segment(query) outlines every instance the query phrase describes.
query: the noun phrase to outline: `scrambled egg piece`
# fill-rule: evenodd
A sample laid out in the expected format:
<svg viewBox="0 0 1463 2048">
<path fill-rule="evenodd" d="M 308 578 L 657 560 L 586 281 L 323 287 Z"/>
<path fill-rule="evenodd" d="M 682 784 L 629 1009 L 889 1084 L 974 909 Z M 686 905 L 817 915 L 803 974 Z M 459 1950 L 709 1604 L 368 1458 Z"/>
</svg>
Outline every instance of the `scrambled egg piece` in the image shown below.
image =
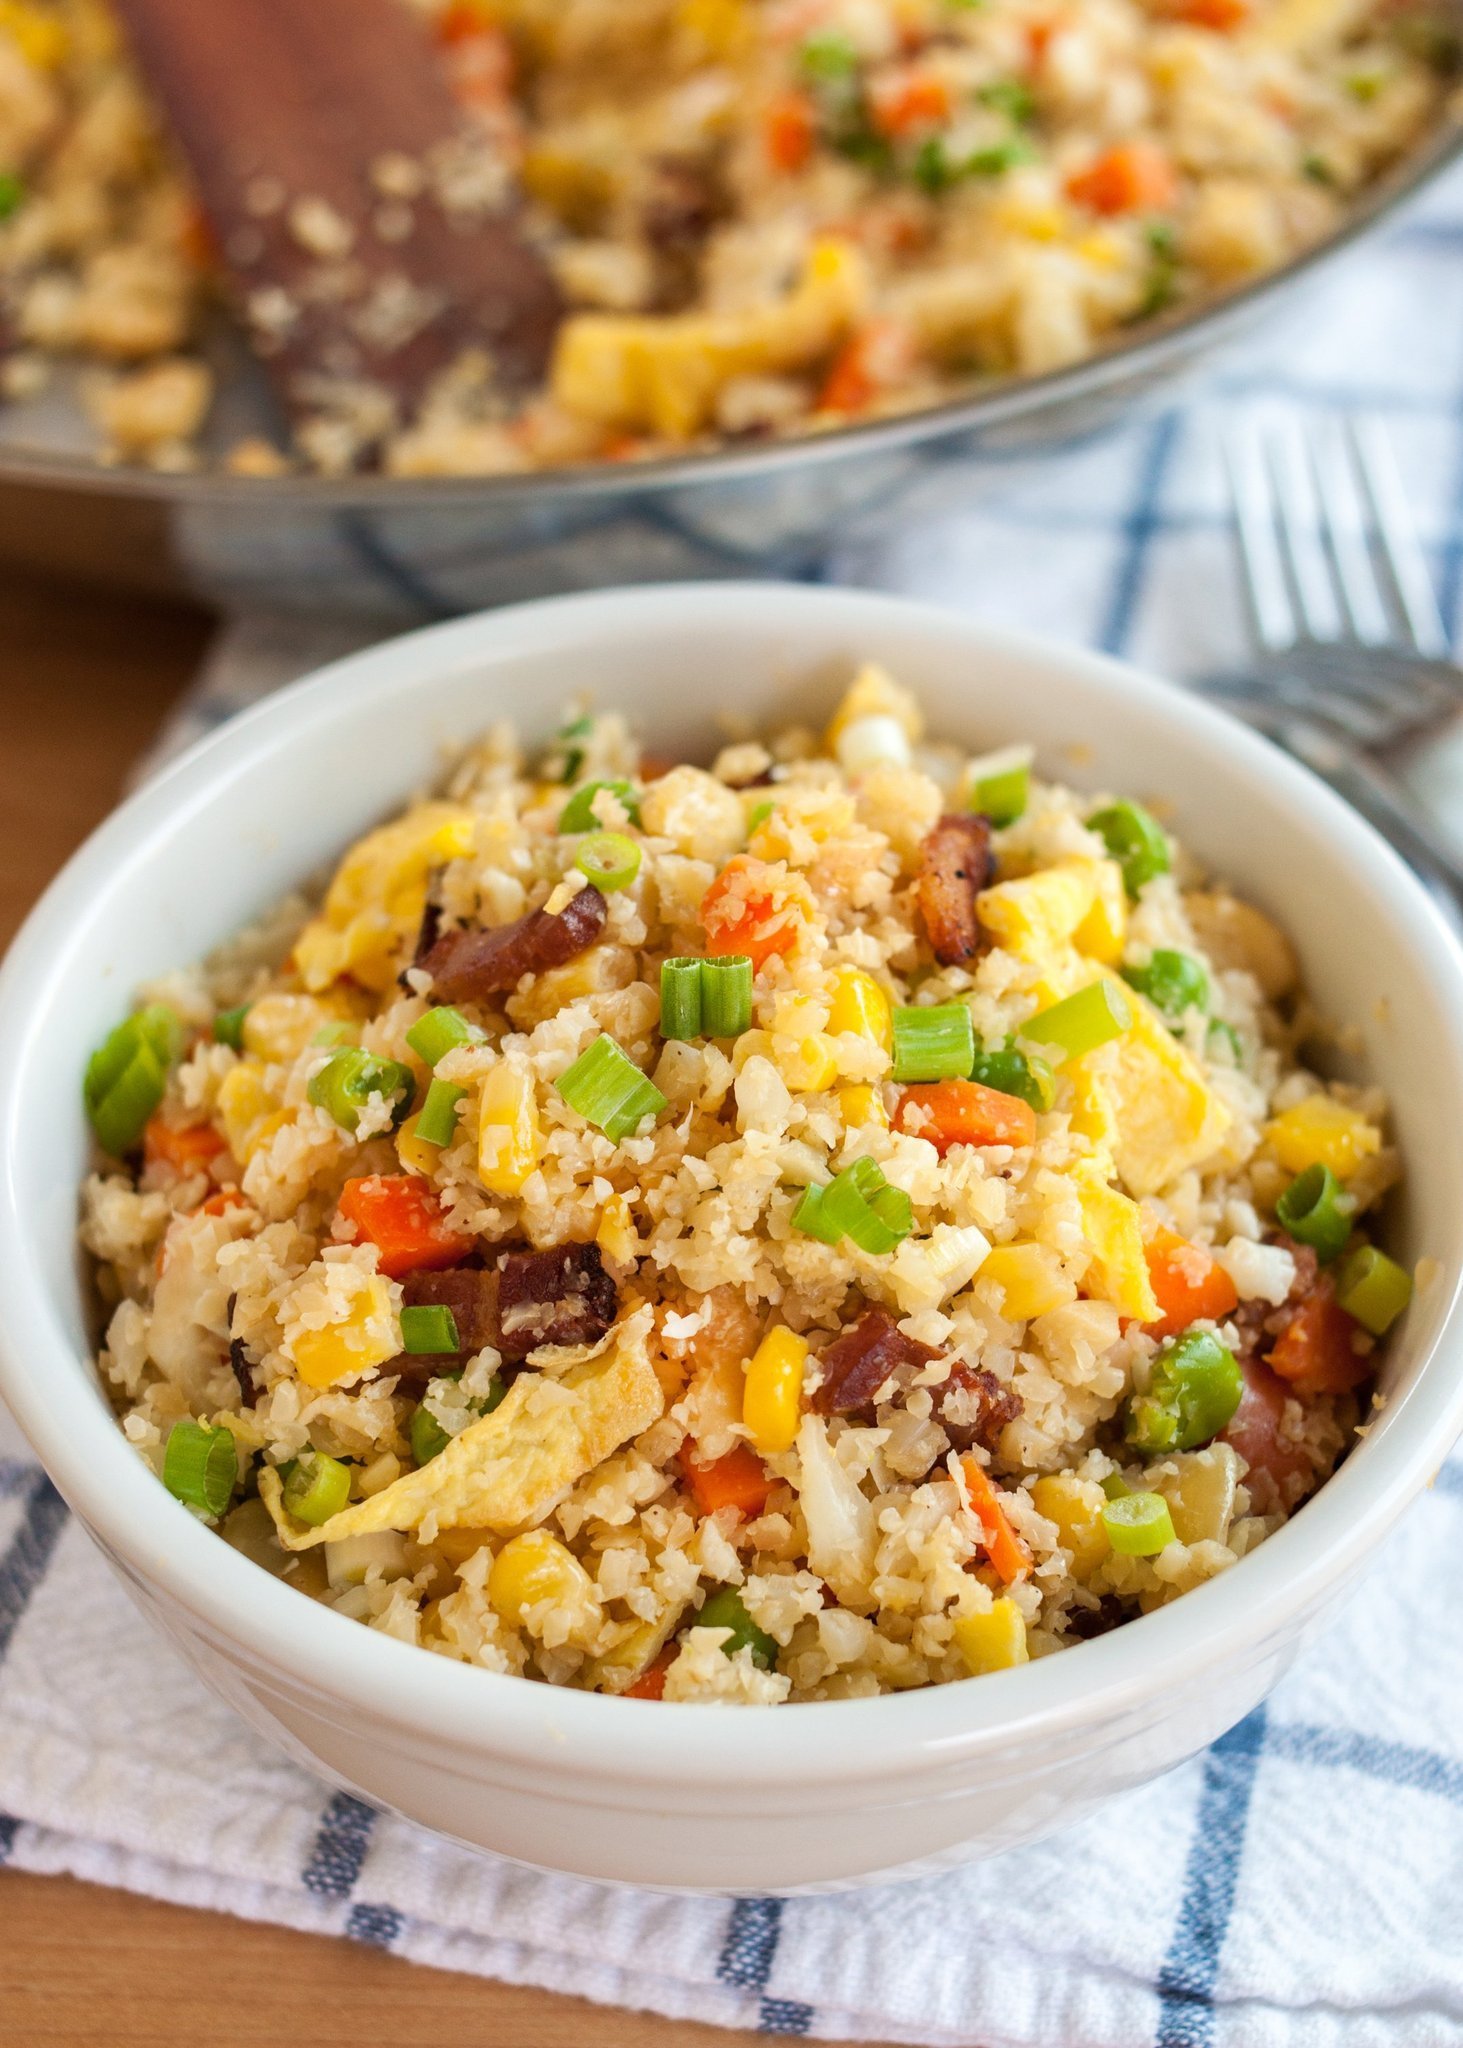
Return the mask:
<svg viewBox="0 0 1463 2048">
<path fill-rule="evenodd" d="M 370 989 L 385 991 L 395 977 L 401 952 L 421 924 L 430 870 L 472 850 L 475 820 L 472 811 L 445 801 L 431 801 L 414 806 L 404 817 L 365 836 L 345 854 L 327 892 L 321 914 L 307 924 L 295 943 L 294 960 L 307 990 L 318 993 L 346 972 Z"/>
<path fill-rule="evenodd" d="M 541 1522 L 581 1476 L 651 1425 L 664 1411 L 664 1395 L 646 1351 L 650 1311 L 641 1311 L 621 1325 L 607 1353 L 583 1362 L 557 1381 L 535 1372 L 520 1374 L 497 1409 L 470 1424 L 427 1465 L 404 1475 L 374 1496 L 349 1506 L 317 1529 L 297 1524 L 283 1511 L 280 1475 L 272 1469 L 260 1473 L 260 1491 L 285 1548 L 295 1550 L 381 1530 L 413 1531 L 430 1517 L 443 1529 L 480 1528 L 505 1533 Z"/>
<path fill-rule="evenodd" d="M 622 431 L 651 431 L 670 439 L 688 439 L 711 423 L 722 388 L 734 377 L 802 370 L 830 352 L 858 318 L 868 288 L 864 260 L 851 244 L 830 237 L 815 243 L 799 287 L 780 303 L 747 311 L 659 316 L 583 314 L 567 319 L 560 332 L 551 371 L 552 396 L 567 411 Z"/>
<path fill-rule="evenodd" d="M 1063 951 L 1093 910 L 1097 897 L 1097 861 L 1063 861 L 1030 875 L 997 884 L 981 892 L 976 901 L 981 925 L 1009 952 L 1040 965 Z"/>
<path fill-rule="evenodd" d="M 1196 1064 L 1145 1000 L 1125 988 L 1132 1014 L 1132 1027 L 1120 1037 L 1068 1064 L 1068 1073 L 1090 1104 L 1093 1076 L 1098 1079 L 1116 1127 L 1111 1143 L 1117 1171 L 1127 1188 L 1138 1197 L 1157 1192 L 1182 1173 L 1212 1157 L 1232 1122 L 1230 1113 L 1206 1085 Z"/>
<path fill-rule="evenodd" d="M 1095 1292 L 1115 1305 L 1121 1313 L 1143 1323 L 1157 1322 L 1161 1313 L 1148 1272 L 1137 1204 L 1119 1191 L 1093 1179 L 1085 1179 L 1079 1190 L 1084 1232 L 1093 1257 Z"/>
</svg>

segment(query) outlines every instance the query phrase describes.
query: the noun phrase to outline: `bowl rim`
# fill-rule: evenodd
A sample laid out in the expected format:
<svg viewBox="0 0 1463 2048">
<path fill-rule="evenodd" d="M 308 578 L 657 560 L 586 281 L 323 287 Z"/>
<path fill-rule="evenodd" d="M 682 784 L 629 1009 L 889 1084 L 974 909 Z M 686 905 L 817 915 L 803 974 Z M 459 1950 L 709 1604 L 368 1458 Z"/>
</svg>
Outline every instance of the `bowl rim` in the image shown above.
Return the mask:
<svg viewBox="0 0 1463 2048">
<path fill-rule="evenodd" d="M 1195 346 L 1222 339 L 1277 294 L 1345 253 L 1463 159 L 1463 115 L 1445 105 L 1422 139 L 1365 188 L 1333 232 L 1286 263 L 1242 285 L 1144 323 L 1131 337 L 1113 342 L 1073 364 L 1032 376 L 1008 377 L 935 405 L 799 437 L 671 455 L 636 463 L 583 463 L 509 475 L 418 479 L 381 476 L 256 478 L 212 470 L 170 473 L 102 463 L 95 458 L 0 443 L 0 482 L 168 504 L 246 508 L 282 504 L 288 509 L 382 514 L 470 502 L 479 510 L 504 513 L 546 494 L 569 504 L 625 495 L 643 497 L 694 486 L 734 485 L 803 465 L 821 465 L 848 456 L 890 454 L 946 437 L 974 434 L 1022 417 L 1101 395 L 1121 382 L 1161 372 Z"/>
<path fill-rule="evenodd" d="M 120 806 L 73 855 L 34 908 L 0 968 L 0 1248 L 10 1277 L 0 1296 L 0 1389 L 53 1480 L 93 1534 L 135 1580 L 187 1611 L 196 1633 L 299 1693 L 390 1725 L 403 1739 L 554 1770 L 567 1780 L 669 1785 L 829 1785 L 867 1776 L 871 1752 L 887 1785 L 966 1760 L 1136 1714 L 1224 1663 L 1276 1642 L 1326 1599 L 1439 1467 L 1463 1425 L 1463 1375 L 1449 1375 L 1444 1356 L 1463 1341 L 1463 1260 L 1453 1276 L 1433 1343 L 1382 1432 L 1364 1441 L 1298 1515 L 1237 1567 L 1111 1635 L 982 1681 L 860 1700 L 804 1704 L 774 1719 L 664 1702 L 652 1716 L 638 1702 L 558 1688 L 469 1666 L 410 1647 L 293 1593 L 180 1509 L 126 1443 L 112 1413 L 79 1378 L 46 1384 L 19 1361 L 75 1353 L 27 1246 L 44 1242 L 43 1227 L 23 1211 L 13 1167 L 19 1110 L 43 1051 L 52 997 L 76 972 L 66 938 L 81 912 L 138 886 L 180 822 L 207 807 L 214 792 L 289 749 L 313 743 L 374 696 L 402 701 L 469 661 L 717 625 L 734 635 L 740 618 L 830 619 L 847 640 L 866 622 L 987 655 L 1060 668 L 1099 705 L 1121 698 L 1124 714 L 1203 742 L 1301 817 L 1301 830 L 1326 841 L 1344 869 L 1363 866 L 1449 1023 L 1439 1062 L 1463 1104 L 1463 952 L 1420 884 L 1367 824 L 1300 766 L 1212 705 L 1114 659 L 905 599 L 821 586 L 711 581 L 552 598 L 420 629 L 335 662 L 266 699 L 196 744 Z"/>
</svg>

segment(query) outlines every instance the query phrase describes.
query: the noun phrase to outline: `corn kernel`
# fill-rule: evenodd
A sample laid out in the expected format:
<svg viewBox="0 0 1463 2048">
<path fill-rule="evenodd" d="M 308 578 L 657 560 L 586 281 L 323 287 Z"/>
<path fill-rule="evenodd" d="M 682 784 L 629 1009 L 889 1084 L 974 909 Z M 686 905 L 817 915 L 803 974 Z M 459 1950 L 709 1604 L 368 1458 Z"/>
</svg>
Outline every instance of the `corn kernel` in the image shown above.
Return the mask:
<svg viewBox="0 0 1463 2048">
<path fill-rule="evenodd" d="M 798 1040 L 789 1040 L 778 1034 L 774 1036 L 774 1064 L 787 1087 L 794 1093 L 815 1093 L 830 1088 L 838 1077 L 838 1064 L 835 1043 L 828 1033 L 819 1031 Z"/>
<path fill-rule="evenodd" d="M 992 1248 L 980 1270 L 980 1282 L 994 1281 L 998 1289 L 1000 1313 L 1012 1322 L 1025 1322 L 1076 1299 L 1077 1289 L 1067 1276 L 1057 1255 L 1048 1247 L 1032 1243 L 1013 1243 Z"/>
<path fill-rule="evenodd" d="M 533 1080 L 522 1068 L 500 1061 L 484 1078 L 480 1094 L 479 1175 L 488 1192 L 509 1196 L 518 1194 L 538 1165 L 544 1149 Z"/>
<path fill-rule="evenodd" d="M 514 1626 L 526 1627 L 540 1637 L 586 1649 L 598 1632 L 603 1613 L 595 1586 L 584 1566 L 559 1541 L 543 1529 L 533 1529 L 512 1538 L 495 1557 L 488 1578 L 488 1599 L 497 1613 Z M 528 1619 L 529 1613 L 546 1602 L 553 1602 L 551 1614 Z"/>
<path fill-rule="evenodd" d="M 245 1051 L 273 1062 L 288 1062 L 307 1049 L 324 1026 L 340 1022 L 348 1013 L 344 1006 L 307 995 L 279 992 L 264 995 L 249 1005 L 240 1030 Z"/>
<path fill-rule="evenodd" d="M 958 1615 L 951 1628 L 954 1642 L 971 1675 L 976 1676 L 1026 1663 L 1028 1656 L 1025 1621 L 1017 1604 L 1007 1595 L 994 1600 L 988 1612 Z"/>
<path fill-rule="evenodd" d="M 1109 1555 L 1110 1545 L 1102 1519 L 1105 1498 L 1099 1486 L 1066 1473 L 1041 1476 L 1031 1487 L 1032 1500 L 1039 1513 L 1057 1526 L 1060 1544 L 1071 1554 L 1073 1574 L 1084 1582 Z"/>
<path fill-rule="evenodd" d="M 240 1163 L 246 1164 L 290 1118 L 264 1084 L 263 1070 L 258 1061 L 246 1058 L 240 1061 L 225 1077 L 219 1088 L 218 1115 L 231 1152 Z"/>
<path fill-rule="evenodd" d="M 850 1084 L 840 1089 L 838 1097 L 840 1110 L 846 1129 L 859 1129 L 871 1123 L 888 1129 L 889 1120 L 882 1090 L 871 1084 Z"/>
<path fill-rule="evenodd" d="M 604 1204 L 594 1242 L 615 1262 L 628 1265 L 638 1257 L 641 1247 L 628 1204 L 623 1196 L 615 1194 Z"/>
<path fill-rule="evenodd" d="M 806 1340 L 785 1327 L 776 1327 L 763 1339 L 747 1368 L 743 1397 L 743 1421 L 749 1431 L 754 1446 L 763 1456 L 790 1450 L 796 1437 L 800 1417 L 803 1373 L 809 1349 Z"/>
<path fill-rule="evenodd" d="M 892 1030 L 891 1009 L 887 994 L 871 974 L 857 969 L 845 969 L 836 974 L 829 1012 L 828 1029 L 834 1034 L 853 1033 L 871 1040 L 888 1051 L 892 1048 Z"/>
<path fill-rule="evenodd" d="M 10 34 L 27 63 L 38 69 L 48 71 L 58 69 L 67 56 L 69 40 L 65 25 L 51 13 L 17 0 L 4 0 L 0 7 L 0 29 Z"/>
<path fill-rule="evenodd" d="M 414 1114 L 405 1121 L 396 1134 L 396 1144 L 399 1158 L 405 1170 L 429 1177 L 434 1174 L 440 1161 L 442 1148 L 422 1141 L 417 1134 L 419 1116 Z"/>
<path fill-rule="evenodd" d="M 1381 1149 L 1381 1133 L 1360 1112 L 1319 1093 L 1306 1099 L 1270 1122 L 1265 1134 L 1281 1165 L 1296 1175 L 1318 1163 L 1343 1179 L 1354 1173 L 1363 1159 Z"/>
<path fill-rule="evenodd" d="M 383 1363 L 400 1350 L 400 1335 L 387 1284 L 380 1276 L 373 1276 L 356 1297 L 348 1315 L 340 1322 L 322 1329 L 304 1331 L 293 1339 L 292 1348 L 297 1377 L 316 1389 L 330 1387 L 351 1374 L 359 1374 Z"/>
</svg>

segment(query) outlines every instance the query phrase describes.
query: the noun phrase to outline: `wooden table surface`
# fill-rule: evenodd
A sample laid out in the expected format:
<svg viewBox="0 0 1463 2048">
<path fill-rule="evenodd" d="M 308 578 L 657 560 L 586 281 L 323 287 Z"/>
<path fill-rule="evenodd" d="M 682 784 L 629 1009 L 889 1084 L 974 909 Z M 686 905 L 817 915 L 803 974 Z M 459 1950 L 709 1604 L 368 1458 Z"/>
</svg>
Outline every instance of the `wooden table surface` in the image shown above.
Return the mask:
<svg viewBox="0 0 1463 2048">
<path fill-rule="evenodd" d="M 16 2048 L 279 2048 L 284 2042 L 327 2048 L 390 2044 L 392 2048 L 651 2048 L 736 2048 L 756 2037 L 595 2007 L 571 1998 L 425 1969 L 359 1945 L 187 1910 L 69 1880 L 0 1871 L 0 2042 Z M 114 803 L 126 771 L 189 678 L 209 636 L 206 616 L 106 594 L 0 577 L 0 948 L 57 866 Z"/>
</svg>

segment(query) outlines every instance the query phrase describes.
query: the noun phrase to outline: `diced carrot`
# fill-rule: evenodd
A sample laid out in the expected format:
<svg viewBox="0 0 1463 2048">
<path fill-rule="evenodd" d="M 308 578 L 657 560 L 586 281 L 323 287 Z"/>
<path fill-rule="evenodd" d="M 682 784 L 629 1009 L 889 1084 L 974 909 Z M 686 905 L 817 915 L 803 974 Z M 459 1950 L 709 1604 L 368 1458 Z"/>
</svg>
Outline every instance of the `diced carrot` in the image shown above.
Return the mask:
<svg viewBox="0 0 1463 2048">
<path fill-rule="evenodd" d="M 1331 1275 L 1323 1273 L 1308 1296 L 1301 1302 L 1267 1357 L 1270 1368 L 1300 1396 L 1349 1391 L 1371 1375 L 1371 1357 L 1355 1348 L 1360 1326 L 1336 1303 Z"/>
<path fill-rule="evenodd" d="M 181 222 L 179 233 L 180 252 L 185 262 L 193 269 L 205 273 L 217 269 L 219 261 L 219 245 L 211 223 L 200 204 L 195 201 L 189 203 Z"/>
<path fill-rule="evenodd" d="M 180 1125 L 167 1121 L 159 1112 L 149 1119 L 143 1134 L 143 1152 L 145 1165 L 165 1163 L 181 1176 L 205 1171 L 210 1161 L 226 1149 L 225 1139 L 209 1124 Z"/>
<path fill-rule="evenodd" d="M 1035 1109 L 1022 1100 L 970 1080 L 952 1079 L 907 1087 L 901 1092 L 894 1120 L 896 1128 L 928 1140 L 942 1156 L 954 1145 L 991 1146 L 995 1145 L 1028 1146 L 1034 1142 L 1036 1131 Z"/>
<path fill-rule="evenodd" d="M 812 153 L 816 132 L 815 110 L 812 101 L 804 93 L 792 92 L 780 96 L 771 103 L 764 117 L 763 137 L 766 154 L 774 169 L 787 174 L 795 173 L 803 167 Z"/>
<path fill-rule="evenodd" d="M 451 46 L 480 37 L 502 37 L 502 32 L 494 20 L 491 9 L 480 0 L 451 0 L 451 4 L 438 15 L 433 29 L 438 43 Z"/>
<path fill-rule="evenodd" d="M 973 1455 L 967 1455 L 960 1461 L 972 1510 L 982 1529 L 982 1539 L 992 1566 L 1003 1582 L 1008 1584 L 1025 1575 L 1031 1569 L 1031 1557 L 1024 1543 L 1011 1526 L 988 1474 Z"/>
<path fill-rule="evenodd" d="M 621 1696 L 627 1698 L 659 1701 L 663 1698 L 666 1676 L 673 1658 L 673 1652 L 667 1651 L 642 1674 Z"/>
<path fill-rule="evenodd" d="M 874 125 L 885 136 L 896 138 L 945 122 L 951 113 L 950 93 L 945 81 L 931 73 L 910 67 L 875 78 L 871 83 L 869 94 L 870 109 Z"/>
<path fill-rule="evenodd" d="M 237 1187 L 232 1185 L 220 1189 L 206 1199 L 200 1206 L 200 1213 L 212 1216 L 221 1216 L 233 1208 L 250 1206 L 248 1200 Z"/>
<path fill-rule="evenodd" d="M 1058 19 L 1050 17 L 1028 23 L 1026 34 L 1033 70 L 1039 70 L 1045 61 L 1051 41 L 1061 25 Z"/>
<path fill-rule="evenodd" d="M 434 1191 L 424 1179 L 411 1175 L 377 1175 L 346 1181 L 339 1202 L 339 1213 L 354 1226 L 357 1236 L 378 1246 L 378 1270 L 391 1279 L 414 1271 L 443 1269 L 457 1264 L 474 1248 L 475 1239 L 451 1228 Z"/>
<path fill-rule="evenodd" d="M 1199 1320 L 1224 1320 L 1238 1305 L 1238 1293 L 1230 1277 L 1206 1249 L 1159 1225 L 1145 1243 L 1145 1253 L 1152 1289 L 1162 1311 L 1161 1318 L 1144 1326 L 1148 1334 L 1159 1339 L 1176 1336 Z"/>
<path fill-rule="evenodd" d="M 1220 33 L 1230 33 L 1247 23 L 1253 15 L 1252 0 L 1166 0 L 1161 12 L 1172 18 L 1193 26 L 1208 28 Z"/>
<path fill-rule="evenodd" d="M 639 763 L 638 772 L 640 780 L 647 783 L 661 779 L 680 764 L 675 757 L 650 751 L 642 751 Z"/>
<path fill-rule="evenodd" d="M 727 1507 L 734 1507 L 751 1520 L 764 1510 L 776 1482 L 753 1451 L 745 1444 L 738 1444 L 723 1456 L 709 1463 L 698 1463 L 688 1450 L 682 1452 L 680 1462 L 686 1481 L 701 1512 L 707 1516 Z"/>
<path fill-rule="evenodd" d="M 751 958 L 755 973 L 775 954 L 787 954 L 796 944 L 802 919 L 799 904 L 785 893 L 780 904 L 770 865 L 748 855 L 738 855 L 728 862 L 705 893 L 700 906 L 700 920 L 706 932 L 708 953 L 714 957 L 743 953 Z"/>
<path fill-rule="evenodd" d="M 1137 141 L 1112 147 L 1086 169 L 1067 179 L 1066 192 L 1076 202 L 1104 215 L 1113 215 L 1137 211 L 1162 212 L 1173 204 L 1177 194 L 1177 179 L 1170 156 L 1155 144 Z"/>
<path fill-rule="evenodd" d="M 908 329 L 889 320 L 870 323 L 848 339 L 833 362 L 816 401 L 816 410 L 853 414 L 864 411 L 881 392 L 895 387 L 908 375 L 916 352 Z"/>
<path fill-rule="evenodd" d="M 643 437 L 623 432 L 616 432 L 607 436 L 601 446 L 601 459 L 613 462 L 623 462 L 636 459 L 646 446 Z"/>
</svg>

